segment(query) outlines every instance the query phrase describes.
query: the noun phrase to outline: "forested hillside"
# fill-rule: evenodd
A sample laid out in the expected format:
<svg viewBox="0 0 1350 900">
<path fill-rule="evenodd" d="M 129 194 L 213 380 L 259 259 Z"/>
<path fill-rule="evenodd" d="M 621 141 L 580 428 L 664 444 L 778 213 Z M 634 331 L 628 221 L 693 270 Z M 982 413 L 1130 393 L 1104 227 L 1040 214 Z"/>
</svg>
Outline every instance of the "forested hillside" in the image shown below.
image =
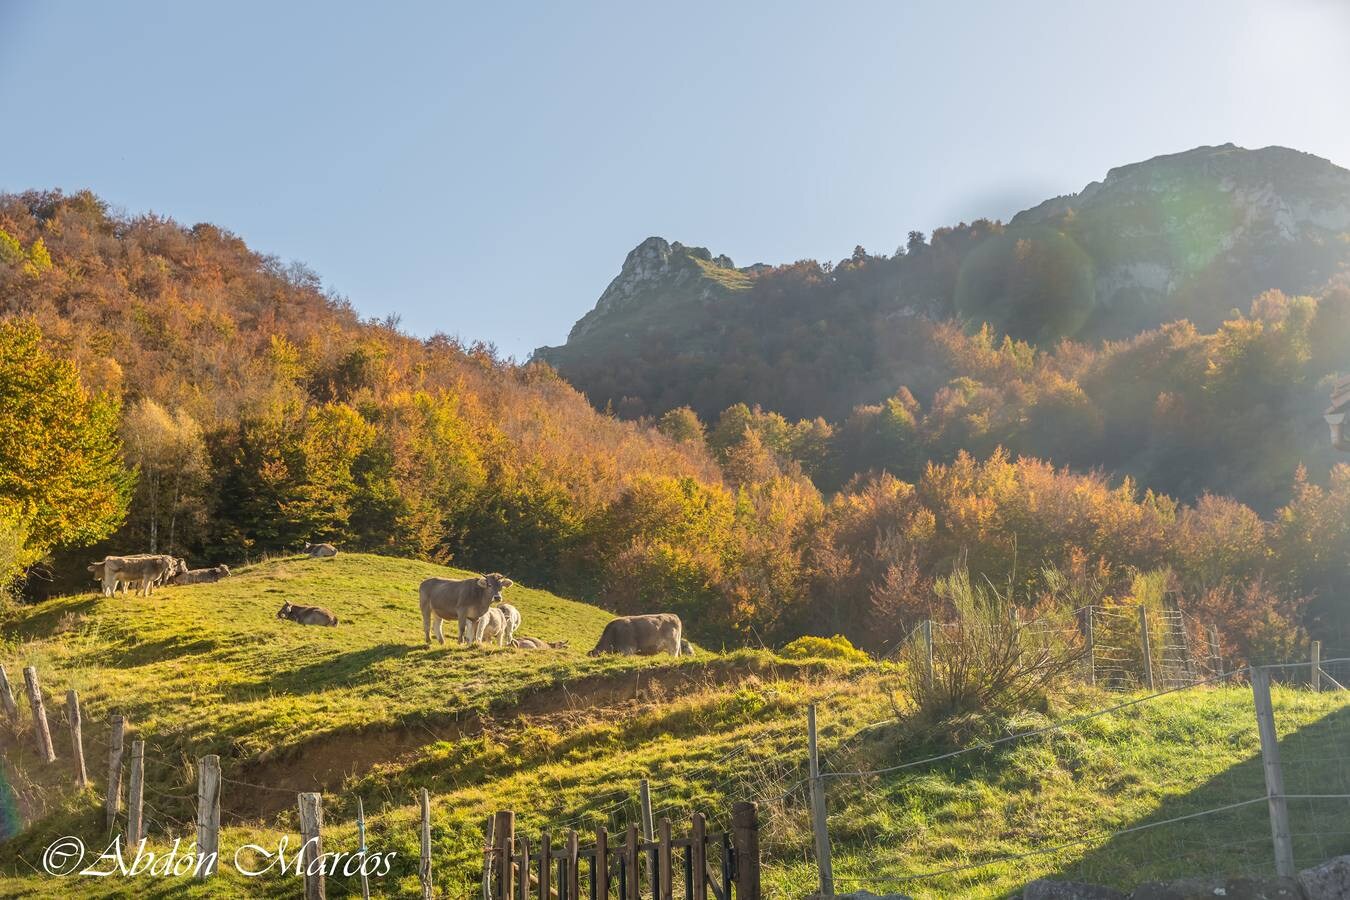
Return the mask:
<svg viewBox="0 0 1350 900">
<path fill-rule="evenodd" d="M 882 469 L 912 480 L 930 458 L 949 462 L 961 448 L 983 456 L 998 446 L 1068 465 L 1134 476 L 1142 485 L 1192 501 L 1207 492 L 1230 494 L 1268 513 L 1286 500 L 1300 462 L 1321 480 L 1334 460 L 1319 420 L 1331 376 L 1350 367 L 1350 294 L 1342 275 L 1350 263 L 1350 173 L 1318 157 L 1280 148 L 1248 151 L 1225 144 L 1118 168 L 1074 196 L 1055 198 L 1002 224 L 983 220 L 911 236 L 893 255 L 874 255 L 860 247 L 845 261 L 736 268 L 727 258 L 653 237 L 637 248 L 594 308 L 576 324 L 566 345 L 537 351 L 596 404 L 629 418 L 658 417 L 687 406 L 725 440 L 738 439 L 753 407 L 799 422 L 791 439 L 776 435 L 788 425 L 758 427 L 780 459 L 793 458 L 826 490 L 835 490 L 856 473 Z"/>
<path fill-rule="evenodd" d="M 1346 333 L 1347 292 L 1338 286 L 1313 299 L 1271 294 L 1212 334 L 1179 324 L 1093 349 L 1068 343 L 1048 351 L 931 321 L 920 344 L 944 377 L 926 407 L 904 390 L 834 426 L 735 407 L 709 430 L 690 410 L 675 410 L 653 425 L 603 415 L 545 365 L 515 366 L 445 338 L 413 339 L 391 323 L 364 322 L 301 267 L 284 267 L 216 227 L 113 214 L 93 195 L 27 194 L 0 198 L 0 382 L 7 392 L 0 470 L 0 523 L 7 575 L 24 571 L 28 598 L 87 583 L 86 563 L 108 551 L 167 551 L 198 563 L 255 559 L 312 540 L 498 572 L 623 612 L 669 610 L 684 616 L 696 638 L 710 644 L 779 643 L 804 633 L 843 634 L 872 649 L 890 648 L 915 623 L 949 604 L 934 583 L 958 567 L 1006 586 L 1023 607 L 1173 601 L 1223 623 L 1226 651 L 1241 658 L 1281 657 L 1310 630 L 1327 637 L 1350 628 L 1340 590 L 1350 558 L 1350 468 L 1329 469 L 1319 424 L 1291 412 L 1314 407 Z M 1258 508 L 1202 491 L 1217 474 L 1267 499 Z M 1149 481 L 1172 472 L 1182 503 Z M 725 269 L 725 261 L 698 258 L 698 268 Z M 1020 452 L 1075 463 L 1070 470 Z M 1318 459 L 1305 479 L 1297 462 Z"/>
</svg>

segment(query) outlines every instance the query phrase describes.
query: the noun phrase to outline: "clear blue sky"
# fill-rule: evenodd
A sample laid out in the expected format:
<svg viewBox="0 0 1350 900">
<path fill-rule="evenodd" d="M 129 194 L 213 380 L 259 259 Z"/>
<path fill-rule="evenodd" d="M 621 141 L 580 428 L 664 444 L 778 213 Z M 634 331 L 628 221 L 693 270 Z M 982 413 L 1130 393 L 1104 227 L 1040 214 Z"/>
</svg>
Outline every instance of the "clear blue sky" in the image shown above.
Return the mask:
<svg viewBox="0 0 1350 900">
<path fill-rule="evenodd" d="M 0 189 L 90 188 L 118 207 L 222 225 L 265 252 L 307 263 L 366 316 L 400 315 L 408 331 L 487 339 L 520 358 L 537 345 L 561 342 L 572 322 L 590 308 L 631 247 L 652 233 L 725 252 L 740 264 L 845 257 L 856 244 L 891 253 L 909 232 L 982 216 L 1004 217 L 1043 197 L 1077 190 L 1112 166 L 1202 144 L 1287 145 L 1350 165 L 1350 3 L 1333 0 L 1145 2 L 527 4 L 0 2 Z"/>
</svg>

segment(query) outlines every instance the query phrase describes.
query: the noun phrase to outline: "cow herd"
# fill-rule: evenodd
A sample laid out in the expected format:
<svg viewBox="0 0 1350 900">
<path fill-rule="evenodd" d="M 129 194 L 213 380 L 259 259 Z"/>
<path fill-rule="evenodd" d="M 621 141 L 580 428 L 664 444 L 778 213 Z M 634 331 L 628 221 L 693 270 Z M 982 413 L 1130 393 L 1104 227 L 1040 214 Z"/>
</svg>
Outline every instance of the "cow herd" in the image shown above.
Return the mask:
<svg viewBox="0 0 1350 900">
<path fill-rule="evenodd" d="M 149 596 L 155 587 L 167 584 L 182 585 L 214 582 L 230 575 L 229 567 L 223 564 L 209 568 L 189 569 L 185 560 L 162 554 L 139 554 L 127 556 L 107 556 L 101 561 L 91 563 L 87 568 L 93 576 L 94 580 L 101 583 L 104 596 L 112 597 L 121 586 L 123 597 L 133 586 L 140 596 Z"/>
<path fill-rule="evenodd" d="M 430 647 L 433 630 L 438 642 L 444 646 L 443 621 L 456 621 L 459 644 L 494 643 L 498 646 L 532 650 L 567 649 L 568 641 L 550 642 L 520 634 L 522 619 L 519 609 L 503 600 L 502 592 L 514 582 L 498 573 L 459 579 L 432 576 L 420 584 L 418 594 L 425 644 Z M 141 596 L 149 596 L 157 585 L 211 583 L 231 574 L 225 565 L 204 569 L 188 569 L 185 560 L 162 554 L 140 554 L 128 556 L 111 556 L 87 566 L 96 581 L 100 582 L 105 596 L 113 596 L 120 585 L 124 597 L 133 586 Z M 683 637 L 681 619 L 673 613 L 622 616 L 608 622 L 595 648 L 587 654 L 593 657 L 608 653 L 627 655 L 693 655 L 693 649 Z M 325 607 L 298 605 L 287 601 L 275 617 L 302 625 L 338 626 L 338 617 Z M 315 558 L 333 557 L 338 552 L 332 544 L 305 544 L 304 553 Z"/>
</svg>

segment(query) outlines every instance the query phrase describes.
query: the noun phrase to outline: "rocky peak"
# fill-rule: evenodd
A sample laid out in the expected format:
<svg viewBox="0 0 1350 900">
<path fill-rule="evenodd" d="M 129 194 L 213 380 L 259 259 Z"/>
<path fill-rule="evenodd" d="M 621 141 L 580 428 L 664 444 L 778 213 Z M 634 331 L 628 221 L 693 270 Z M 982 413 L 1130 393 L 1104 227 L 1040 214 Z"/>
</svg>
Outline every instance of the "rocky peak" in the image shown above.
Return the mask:
<svg viewBox="0 0 1350 900">
<path fill-rule="evenodd" d="M 686 246 L 678 242 L 670 242 L 660 236 L 651 236 L 628 253 L 620 272 L 604 290 L 594 308 L 575 324 L 569 335 L 569 340 L 584 336 L 595 327 L 602 317 L 641 305 L 645 299 L 671 293 L 671 289 L 695 282 L 703 276 L 703 267 L 710 266 L 721 269 L 735 270 L 734 263 L 727 255 L 713 256 L 707 248 Z"/>
</svg>

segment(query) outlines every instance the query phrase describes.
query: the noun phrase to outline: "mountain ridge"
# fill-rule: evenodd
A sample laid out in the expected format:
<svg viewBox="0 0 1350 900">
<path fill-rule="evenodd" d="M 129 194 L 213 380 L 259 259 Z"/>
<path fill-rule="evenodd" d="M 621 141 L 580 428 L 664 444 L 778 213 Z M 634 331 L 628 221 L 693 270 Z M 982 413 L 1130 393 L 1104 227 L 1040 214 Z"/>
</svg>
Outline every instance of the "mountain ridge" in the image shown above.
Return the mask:
<svg viewBox="0 0 1350 900">
<path fill-rule="evenodd" d="M 859 383 L 846 389 L 821 389 L 829 400 L 813 408 L 797 405 L 793 414 L 837 416 L 856 403 L 872 402 L 913 380 L 911 361 L 894 353 L 919 319 L 987 321 L 998 331 L 1048 346 L 1066 336 L 1081 340 L 1124 339 L 1169 321 L 1187 319 L 1209 329 L 1266 289 L 1307 294 L 1350 266 L 1350 171 L 1311 153 L 1275 146 L 1250 151 L 1229 143 L 1192 149 L 1115 167 L 1077 193 L 1048 199 L 1001 223 L 982 219 L 936 230 L 930 240 L 911 232 L 909 244 L 893 256 L 871 256 L 859 247 L 851 258 L 834 264 L 811 261 L 740 267 L 707 249 L 651 236 L 634 249 L 595 305 L 575 324 L 565 344 L 534 351 L 601 407 L 612 404 L 623 415 L 655 414 L 683 404 L 707 413 L 731 400 L 781 408 L 772 392 L 702 396 L 697 388 L 670 390 L 661 380 L 708 379 L 720 368 L 795 366 L 812 353 L 813 334 L 827 335 L 821 357 L 849 353 Z M 640 363 L 647 371 L 640 379 L 621 376 Z M 846 335 L 847 345 L 835 346 L 827 336 Z"/>
</svg>

